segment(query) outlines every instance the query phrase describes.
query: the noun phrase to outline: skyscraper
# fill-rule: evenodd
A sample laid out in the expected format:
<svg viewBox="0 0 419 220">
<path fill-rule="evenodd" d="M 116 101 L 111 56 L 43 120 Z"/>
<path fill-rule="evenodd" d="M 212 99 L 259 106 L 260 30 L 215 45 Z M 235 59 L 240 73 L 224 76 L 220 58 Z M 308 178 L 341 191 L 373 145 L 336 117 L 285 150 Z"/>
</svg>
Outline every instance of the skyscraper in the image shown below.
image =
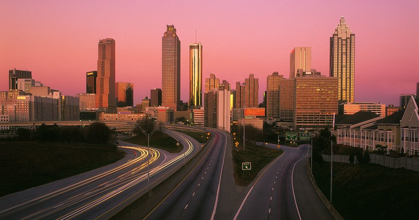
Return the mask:
<svg viewBox="0 0 419 220">
<path fill-rule="evenodd" d="M 162 38 L 162 105 L 171 109 L 176 110 L 179 108 L 180 100 L 180 41 L 176 33 L 176 30 L 173 25 L 167 25 L 167 30 Z"/>
<path fill-rule="evenodd" d="M 340 22 L 335 30 L 332 37 L 330 37 L 330 77 L 338 77 L 338 98 L 340 103 L 348 102 L 349 103 L 354 102 L 354 98 L 355 78 L 355 34 L 352 33 L 345 21 L 344 17 L 341 17 Z"/>
<path fill-rule="evenodd" d="M 280 83 L 279 96 L 279 100 L 280 106 L 279 104 L 280 112 L 280 120 L 283 121 L 293 121 L 294 119 L 294 95 L 295 79 L 282 79 Z"/>
<path fill-rule="evenodd" d="M 280 116 L 279 109 L 280 104 L 279 99 L 279 93 L 280 95 L 279 87 L 282 79 L 284 79 L 282 75 L 278 75 L 278 72 L 274 72 L 273 74 L 268 76 L 267 78 L 267 82 L 266 103 L 266 118 L 274 118 L 279 119 Z"/>
<path fill-rule="evenodd" d="M 97 108 L 116 108 L 115 87 L 115 40 L 111 38 L 107 38 L 99 41 L 98 46 L 97 76 L 96 81 L 96 87 L 97 85 L 96 94 L 96 101 L 95 103 Z"/>
<path fill-rule="evenodd" d="M 86 93 L 96 93 L 96 85 L 97 71 L 90 71 L 86 73 Z"/>
<path fill-rule="evenodd" d="M 240 84 L 240 82 L 236 82 L 236 93 L 235 108 L 243 108 L 245 104 L 245 86 Z"/>
<path fill-rule="evenodd" d="M 153 107 L 157 107 L 162 105 L 162 90 L 159 88 L 154 88 L 156 89 L 152 89 L 150 93 L 151 93 L 150 95 L 151 99 L 150 106 Z"/>
<path fill-rule="evenodd" d="M 250 77 L 245 79 L 245 107 L 249 108 L 254 107 L 258 107 L 258 98 L 259 86 L 258 79 L 256 78 L 254 78 L 254 74 L 250 74 L 249 76 Z"/>
<path fill-rule="evenodd" d="M 192 108 L 200 108 L 202 105 L 202 51 L 203 47 L 201 43 L 195 43 L 190 45 L 189 58 L 190 58 L 189 67 L 189 80 L 190 84 L 189 97 L 189 107 Z"/>
<path fill-rule="evenodd" d="M 309 47 L 296 47 L 291 51 L 290 56 L 290 74 L 289 79 L 292 79 L 296 77 L 300 71 L 309 71 L 311 68 L 311 48 Z"/>
<path fill-rule="evenodd" d="M 215 89 L 219 89 L 220 80 L 217 78 L 216 77 L 214 74 L 210 74 L 210 78 L 206 78 L 205 81 L 205 93 L 206 93 Z"/>
<path fill-rule="evenodd" d="M 117 82 L 115 86 L 116 88 L 116 94 L 117 106 L 120 107 L 133 106 L 133 97 L 134 91 L 133 93 L 134 88 L 134 84 L 133 83 L 121 82 Z"/>
<path fill-rule="evenodd" d="M 13 69 L 14 70 L 9 70 L 9 90 L 12 89 L 18 89 L 18 79 L 30 79 L 32 78 L 31 71 L 29 71 Z"/>
</svg>

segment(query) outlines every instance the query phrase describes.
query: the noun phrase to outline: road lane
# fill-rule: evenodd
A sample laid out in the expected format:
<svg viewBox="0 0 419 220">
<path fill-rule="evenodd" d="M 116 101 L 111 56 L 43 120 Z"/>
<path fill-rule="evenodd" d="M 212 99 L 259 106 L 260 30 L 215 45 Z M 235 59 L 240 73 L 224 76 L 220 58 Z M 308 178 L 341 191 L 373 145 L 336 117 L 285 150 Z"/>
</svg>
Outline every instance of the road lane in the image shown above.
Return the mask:
<svg viewBox="0 0 419 220">
<path fill-rule="evenodd" d="M 147 217 L 147 219 L 210 219 L 214 212 L 219 190 L 219 186 L 226 149 L 226 144 L 227 134 L 219 131 L 214 131 L 213 134 L 215 140 L 209 145 L 209 149 L 201 160 L 180 184 L 165 198 L 163 202 L 158 205 Z"/>
</svg>

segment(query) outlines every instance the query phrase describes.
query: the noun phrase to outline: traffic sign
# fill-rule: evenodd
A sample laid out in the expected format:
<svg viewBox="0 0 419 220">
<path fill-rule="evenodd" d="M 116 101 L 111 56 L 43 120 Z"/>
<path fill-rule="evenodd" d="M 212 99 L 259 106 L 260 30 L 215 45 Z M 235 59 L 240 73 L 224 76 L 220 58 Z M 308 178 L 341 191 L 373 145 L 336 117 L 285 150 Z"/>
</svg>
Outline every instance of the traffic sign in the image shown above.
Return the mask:
<svg viewBox="0 0 419 220">
<path fill-rule="evenodd" d="M 299 134 L 299 138 L 300 140 L 309 141 L 310 139 L 310 133 L 308 132 L 300 132 Z"/>
<path fill-rule="evenodd" d="M 297 140 L 298 134 L 298 132 L 286 132 L 286 140 Z"/>
<path fill-rule="evenodd" d="M 242 170 L 251 170 L 251 162 L 242 162 Z"/>
</svg>

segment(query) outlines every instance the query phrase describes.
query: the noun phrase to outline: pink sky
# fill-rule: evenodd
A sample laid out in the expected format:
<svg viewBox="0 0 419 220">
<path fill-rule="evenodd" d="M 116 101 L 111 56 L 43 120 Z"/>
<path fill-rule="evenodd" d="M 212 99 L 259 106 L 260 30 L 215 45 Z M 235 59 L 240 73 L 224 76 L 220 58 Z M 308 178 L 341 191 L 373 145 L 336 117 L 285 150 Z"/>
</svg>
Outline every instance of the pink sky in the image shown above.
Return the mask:
<svg viewBox="0 0 419 220">
<path fill-rule="evenodd" d="M 131 82 L 135 84 L 134 94 L 135 104 L 150 93 L 150 88 L 161 87 L 161 38 L 166 29 L 167 23 L 175 25 L 181 44 L 181 100 L 188 101 L 189 56 L 188 49 L 190 44 L 195 42 L 195 30 L 204 47 L 203 78 L 208 78 L 210 73 L 214 73 L 218 78 L 230 81 L 233 90 L 237 81 L 242 82 L 252 72 L 259 80 L 259 103 L 266 88 L 266 77 L 276 71 L 288 78 L 289 74 L 289 54 L 294 47 L 312 47 L 312 67 L 324 75 L 329 75 L 329 39 L 339 22 L 340 17 L 344 16 L 348 25 L 356 35 L 356 68 L 355 101 L 360 102 L 371 101 L 399 105 L 398 96 L 403 93 L 415 93 L 416 85 L 419 80 L 419 13 L 419 1 L 335 1 L 209 1 L 205 3 L 199 1 L 26 1 L 0 1 L 0 91 L 8 90 L 8 70 L 13 68 L 31 70 L 33 78 L 52 88 L 61 90 L 65 95 L 74 95 L 85 92 L 85 71 L 96 70 L 98 40 L 105 38 L 114 38 L 116 42 L 116 81 Z"/>
</svg>

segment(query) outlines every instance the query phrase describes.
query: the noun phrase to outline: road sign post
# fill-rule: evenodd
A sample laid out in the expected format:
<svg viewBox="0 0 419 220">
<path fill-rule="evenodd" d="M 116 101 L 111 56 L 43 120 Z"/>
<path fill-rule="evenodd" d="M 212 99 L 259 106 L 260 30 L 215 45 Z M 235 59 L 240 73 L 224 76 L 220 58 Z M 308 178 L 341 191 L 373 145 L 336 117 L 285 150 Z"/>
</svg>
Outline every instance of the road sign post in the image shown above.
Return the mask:
<svg viewBox="0 0 419 220">
<path fill-rule="evenodd" d="M 242 170 L 251 170 L 251 162 L 242 162 Z"/>
</svg>

